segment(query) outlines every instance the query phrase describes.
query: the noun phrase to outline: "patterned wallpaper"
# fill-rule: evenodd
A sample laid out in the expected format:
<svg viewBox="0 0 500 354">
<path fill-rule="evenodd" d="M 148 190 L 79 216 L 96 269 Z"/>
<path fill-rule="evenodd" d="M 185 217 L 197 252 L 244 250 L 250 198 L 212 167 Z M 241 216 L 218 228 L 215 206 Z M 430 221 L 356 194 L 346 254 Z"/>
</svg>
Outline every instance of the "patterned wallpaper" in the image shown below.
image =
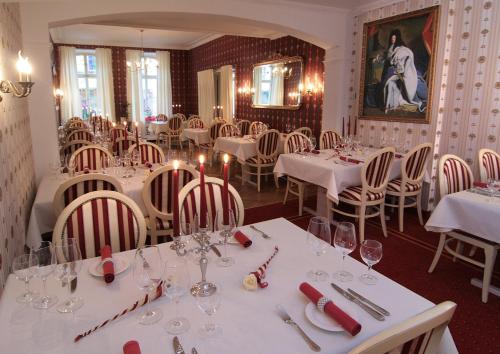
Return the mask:
<svg viewBox="0 0 500 354">
<path fill-rule="evenodd" d="M 358 133 L 364 144 L 379 146 L 383 139 L 401 146 L 409 146 L 428 141 L 434 143 L 434 159 L 430 168 L 431 182 L 429 194 L 429 203 L 431 207 L 437 200 L 437 163 L 441 155 L 448 153 L 456 154 L 464 158 L 471 166 L 478 177 L 477 153 L 480 148 L 486 147 L 499 151 L 500 103 L 500 42 L 497 37 L 500 32 L 500 2 L 488 0 L 408 0 L 398 2 L 355 16 L 352 34 L 352 46 L 351 75 L 349 89 L 352 93 L 347 103 L 352 117 L 357 115 L 357 92 L 359 85 L 360 60 L 363 23 L 435 5 L 441 4 L 440 28 L 433 98 L 433 110 L 430 124 L 415 124 L 362 120 L 358 122 Z"/>
<path fill-rule="evenodd" d="M 270 55 L 277 53 L 287 56 L 300 56 L 304 59 L 305 73 L 312 79 L 316 73 L 322 80 L 324 71 L 323 62 L 325 55 L 324 49 L 296 38 L 288 36 L 272 40 L 260 38 L 233 36 L 224 36 L 193 49 L 189 53 L 189 74 L 187 92 L 188 105 L 187 109 L 188 113 L 197 112 L 197 72 L 211 68 L 215 69 L 225 65 L 231 65 L 235 68 L 236 88 L 251 84 L 252 70 L 252 65 L 261 61 L 268 60 Z M 258 120 L 263 121 L 271 127 L 284 131 L 286 122 L 298 127 L 309 126 L 318 137 L 321 130 L 322 109 L 323 99 L 322 94 L 305 97 L 303 104 L 299 110 L 256 109 L 251 107 L 251 96 L 236 93 L 236 117 L 253 121 Z"/>
<path fill-rule="evenodd" d="M 2 94 L 3 99 L 0 103 L 0 166 L 3 166 L 0 170 L 0 292 L 4 285 L 14 257 L 23 252 L 24 240 L 30 211 L 35 191 L 34 166 L 32 153 L 31 134 L 27 99 L 19 99 L 7 94 Z M 0 35 L 1 39 L 0 56 L 0 69 L 4 78 L 15 80 L 16 76 L 13 66 L 17 53 L 22 47 L 22 41 L 19 5 L 15 3 L 7 4 L 3 2 L 0 6 Z"/>
</svg>

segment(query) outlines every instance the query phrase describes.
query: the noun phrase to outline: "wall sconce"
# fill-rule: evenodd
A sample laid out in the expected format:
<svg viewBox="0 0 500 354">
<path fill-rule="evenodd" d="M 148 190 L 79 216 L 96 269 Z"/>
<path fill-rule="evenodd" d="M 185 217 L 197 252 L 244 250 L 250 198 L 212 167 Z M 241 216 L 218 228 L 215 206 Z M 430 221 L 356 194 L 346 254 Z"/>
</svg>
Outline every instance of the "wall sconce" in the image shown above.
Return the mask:
<svg viewBox="0 0 500 354">
<path fill-rule="evenodd" d="M 54 95 L 57 99 L 62 100 L 64 96 L 64 93 L 62 89 L 59 88 L 54 90 Z"/>
<path fill-rule="evenodd" d="M 255 92 L 255 88 L 251 88 L 249 84 L 247 83 L 245 83 L 245 85 L 241 87 L 238 88 L 238 92 L 239 94 L 248 95 L 253 94 Z"/>
<path fill-rule="evenodd" d="M 319 79 L 317 74 L 314 75 L 314 79 L 312 82 L 308 76 L 307 76 L 305 81 L 305 85 L 301 83 L 299 86 L 299 92 L 303 92 L 309 96 L 311 96 L 320 92 L 323 92 L 323 83 Z"/>
<path fill-rule="evenodd" d="M 9 80 L 0 80 L 0 92 L 5 93 L 12 93 L 14 96 L 19 98 L 28 96 L 31 92 L 31 87 L 35 84 L 31 81 L 31 77 L 32 67 L 27 58 L 22 57 L 20 50 L 18 53 L 19 58 L 16 64 L 16 68 L 19 74 L 19 81 L 15 83 Z M 0 101 L 2 101 L 2 97 L 0 95 Z"/>
</svg>

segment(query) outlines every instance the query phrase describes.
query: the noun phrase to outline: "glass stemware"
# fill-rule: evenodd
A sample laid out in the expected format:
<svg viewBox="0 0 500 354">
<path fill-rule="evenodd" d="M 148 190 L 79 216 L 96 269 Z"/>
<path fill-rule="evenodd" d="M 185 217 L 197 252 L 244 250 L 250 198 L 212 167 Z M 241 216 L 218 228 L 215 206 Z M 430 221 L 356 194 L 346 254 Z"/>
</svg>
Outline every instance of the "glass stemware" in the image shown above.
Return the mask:
<svg viewBox="0 0 500 354">
<path fill-rule="evenodd" d="M 383 253 L 382 249 L 382 245 L 379 241 L 373 240 L 366 240 L 361 243 L 360 252 L 361 257 L 368 267 L 367 273 L 361 275 L 360 278 L 361 282 L 368 285 L 372 285 L 377 284 L 378 278 L 370 272 L 372 266 L 376 264 L 381 260 Z"/>
<path fill-rule="evenodd" d="M 76 278 L 82 267 L 82 255 L 77 240 L 73 238 L 64 238 L 60 244 L 55 244 L 54 249 L 58 262 L 57 266 L 55 268 L 55 275 L 57 279 L 61 281 L 62 285 L 68 287 L 68 299 L 57 307 L 57 311 L 61 313 L 71 313 L 82 307 L 84 302 L 82 297 L 72 296 L 70 284 L 72 280 Z"/>
<path fill-rule="evenodd" d="M 32 253 L 28 254 L 23 254 L 18 256 L 14 258 L 12 266 L 12 270 L 14 274 L 17 279 L 23 281 L 25 284 L 25 292 L 21 295 L 16 298 L 16 301 L 20 303 L 28 303 L 32 301 L 37 294 L 30 290 L 30 281 L 36 273 L 36 267 L 38 267 L 38 258 Z"/>
<path fill-rule="evenodd" d="M 320 217 L 316 216 L 311 219 L 308 226 L 307 233 L 307 244 L 312 252 L 318 257 L 326 253 L 326 249 L 331 245 L 331 234 L 330 225 L 328 219 L 324 217 Z M 317 269 L 319 270 L 310 270 L 307 274 L 308 277 L 314 281 L 325 281 L 328 277 L 328 273 L 325 271 Z"/>
<path fill-rule="evenodd" d="M 311 151 L 315 150 L 316 146 L 317 143 L 316 138 L 315 136 L 311 136 L 309 140 L 310 140 L 310 151 L 313 152 Z"/>
<path fill-rule="evenodd" d="M 497 191 L 496 188 L 496 180 L 493 178 L 488 178 L 487 181 L 487 191 L 489 195 L 489 201 L 494 201 L 493 197 L 494 198 Z"/>
<path fill-rule="evenodd" d="M 33 307 L 40 309 L 47 309 L 51 307 L 56 304 L 58 300 L 56 296 L 52 295 L 47 295 L 46 284 L 47 277 L 53 272 L 57 262 L 56 257 L 52 243 L 48 241 L 42 241 L 39 248 L 33 251 L 33 254 L 37 257 L 38 261 L 38 265 L 35 269 L 36 276 L 41 278 L 43 286 L 42 294 L 43 295 L 33 301 Z"/>
<path fill-rule="evenodd" d="M 337 250 L 339 250 L 342 255 L 342 269 L 334 273 L 334 277 L 339 280 L 343 282 L 347 282 L 353 280 L 353 275 L 349 272 L 345 270 L 345 257 L 349 254 L 355 250 L 357 242 L 355 228 L 354 224 L 347 222 L 340 222 L 337 226 L 334 237 L 334 245 Z"/>
<path fill-rule="evenodd" d="M 216 264 L 221 267 L 228 267 L 232 266 L 235 262 L 234 258 L 228 256 L 228 249 L 227 244 L 229 239 L 233 236 L 236 225 L 234 211 L 231 209 L 228 210 L 228 216 L 227 220 L 224 220 L 224 213 L 222 209 L 218 209 L 216 215 L 216 222 L 214 223 L 216 226 L 216 231 L 220 231 L 220 235 L 223 239 L 224 249 L 224 254 L 216 259 Z"/>
<path fill-rule="evenodd" d="M 157 246 L 145 246 L 136 250 L 133 267 L 133 277 L 136 284 L 141 290 L 150 295 L 156 290 L 163 276 L 165 266 L 162 260 L 159 250 Z M 148 302 L 146 305 L 146 309 L 139 319 L 139 323 L 145 325 L 150 325 L 159 321 L 163 316 L 161 309 L 149 309 L 151 296 L 148 296 Z"/>
<path fill-rule="evenodd" d="M 215 291 L 207 293 L 199 293 L 196 297 L 196 302 L 201 311 L 208 315 L 208 319 L 207 323 L 202 326 L 199 331 L 201 337 L 206 338 L 211 338 L 219 336 L 222 334 L 222 328 L 218 325 L 214 323 L 212 318 L 216 313 L 221 304 L 220 286 L 216 286 Z M 205 296 L 200 296 L 202 294 Z"/>
<path fill-rule="evenodd" d="M 187 318 L 179 316 L 178 309 L 179 302 L 182 297 L 187 294 L 191 286 L 189 273 L 186 262 L 178 257 L 176 260 L 167 264 L 165 270 L 165 295 L 175 302 L 175 317 L 167 322 L 165 327 L 168 333 L 173 334 L 180 334 L 185 332 L 190 329 L 190 324 Z"/>
</svg>

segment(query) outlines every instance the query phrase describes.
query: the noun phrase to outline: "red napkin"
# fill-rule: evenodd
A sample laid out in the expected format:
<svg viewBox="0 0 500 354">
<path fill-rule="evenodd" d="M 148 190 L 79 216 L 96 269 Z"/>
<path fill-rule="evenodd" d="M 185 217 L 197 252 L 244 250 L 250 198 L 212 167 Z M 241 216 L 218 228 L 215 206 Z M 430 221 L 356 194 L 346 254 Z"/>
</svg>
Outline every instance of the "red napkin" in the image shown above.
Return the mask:
<svg viewBox="0 0 500 354">
<path fill-rule="evenodd" d="M 359 333 L 361 329 L 361 325 L 335 305 L 332 301 L 331 301 L 326 304 L 324 308 L 324 312 L 338 323 L 349 333 L 353 336 Z M 318 301 L 323 295 L 308 283 L 304 281 L 298 288 L 316 305 Z"/>
<path fill-rule="evenodd" d="M 83 170 L 84 174 L 89 174 L 90 172 L 89 168 L 86 166 L 84 166 Z"/>
<path fill-rule="evenodd" d="M 112 259 L 112 255 L 111 248 L 108 244 L 101 249 L 101 259 L 103 262 L 103 266 L 102 264 L 103 269 L 104 279 L 106 283 L 112 283 L 115 277 L 114 270 L 114 265 Z"/>
<path fill-rule="evenodd" d="M 364 162 L 356 159 L 343 156 L 340 156 L 339 158 L 344 161 L 357 164 Z"/>
<path fill-rule="evenodd" d="M 310 152 L 314 154 L 318 154 L 321 152 L 318 150 L 311 150 L 307 148 L 303 150 L 305 151 L 303 152 Z"/>
<path fill-rule="evenodd" d="M 401 158 L 404 156 L 402 154 L 396 153 L 395 156 L 397 158 Z"/>
<path fill-rule="evenodd" d="M 123 353 L 126 354 L 141 354 L 141 352 L 140 347 L 138 342 L 134 340 L 131 340 L 124 344 L 123 349 Z"/>
<path fill-rule="evenodd" d="M 473 184 L 474 187 L 485 188 L 489 187 L 488 186 L 487 183 L 478 181 L 474 181 Z"/>
<path fill-rule="evenodd" d="M 245 248 L 247 248 L 252 245 L 252 241 L 244 234 L 240 231 L 237 231 L 234 236 L 235 239 Z"/>
</svg>

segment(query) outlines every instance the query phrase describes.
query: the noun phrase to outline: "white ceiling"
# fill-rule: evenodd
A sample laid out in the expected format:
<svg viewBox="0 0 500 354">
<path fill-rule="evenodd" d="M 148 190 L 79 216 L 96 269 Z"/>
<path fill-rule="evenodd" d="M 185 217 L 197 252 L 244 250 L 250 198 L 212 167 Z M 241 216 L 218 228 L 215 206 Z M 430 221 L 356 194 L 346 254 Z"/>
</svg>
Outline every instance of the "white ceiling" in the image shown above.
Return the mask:
<svg viewBox="0 0 500 354">
<path fill-rule="evenodd" d="M 299 4 L 305 6 L 312 5 L 336 8 L 347 9 L 354 9 L 359 6 L 364 5 L 368 3 L 377 1 L 379 0 L 254 0 L 254 1 L 271 3 L 280 4 Z"/>
</svg>

